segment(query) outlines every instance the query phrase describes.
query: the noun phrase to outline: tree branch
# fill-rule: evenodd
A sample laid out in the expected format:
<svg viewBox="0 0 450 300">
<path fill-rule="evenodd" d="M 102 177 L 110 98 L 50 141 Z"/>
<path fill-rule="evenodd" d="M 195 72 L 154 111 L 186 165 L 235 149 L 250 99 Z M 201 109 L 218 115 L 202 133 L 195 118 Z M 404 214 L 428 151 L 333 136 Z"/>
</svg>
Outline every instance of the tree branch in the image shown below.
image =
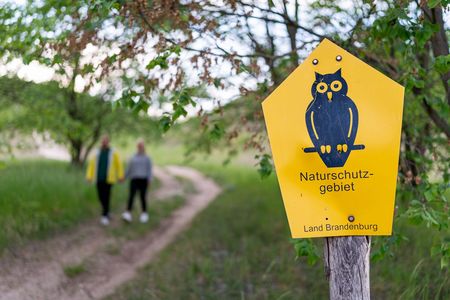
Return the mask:
<svg viewBox="0 0 450 300">
<path fill-rule="evenodd" d="M 348 31 L 349 37 L 346 43 L 348 44 L 346 45 L 351 45 L 353 42 L 354 35 L 357 30 L 363 25 L 363 21 L 364 19 L 368 19 L 375 11 L 376 9 L 376 5 L 373 1 L 366 15 L 363 14 L 356 22 L 352 29 L 351 29 Z"/>
<path fill-rule="evenodd" d="M 204 11 L 212 13 L 218 13 L 222 15 L 240 17 L 250 18 L 278 24 L 289 25 L 304 31 L 321 39 L 326 38 L 327 36 L 315 32 L 311 29 L 303 26 L 287 17 L 287 15 L 279 13 L 275 14 L 283 18 L 284 21 L 271 18 L 267 16 L 257 16 L 240 13 L 235 12 L 231 12 L 223 10 L 213 10 L 203 9 Z M 263 10 L 265 13 L 266 11 L 270 12 L 270 10 Z"/>
<path fill-rule="evenodd" d="M 425 98 L 423 98 L 422 103 L 422 105 L 429 116 L 433 121 L 437 127 L 441 129 L 445 134 L 447 137 L 447 139 L 450 139 L 450 126 L 446 121 L 446 120 L 442 118 L 432 106 L 427 102 Z"/>
<path fill-rule="evenodd" d="M 299 47 L 294 51 L 290 51 L 279 55 L 270 55 L 263 53 L 241 54 L 235 53 L 231 53 L 222 48 L 218 49 L 224 53 L 217 53 L 210 51 L 202 49 L 197 49 L 184 45 L 179 46 L 183 49 L 190 51 L 213 56 L 227 58 L 233 57 L 246 58 L 257 58 L 261 57 L 264 58 L 277 59 L 292 55 L 295 52 L 303 47 Z M 156 31 L 150 23 L 146 19 L 144 14 L 140 10 L 139 15 L 144 23 L 152 32 L 156 33 Z M 161 36 L 164 40 L 173 45 L 179 45 L 180 43 L 170 38 L 165 36 Z"/>
<path fill-rule="evenodd" d="M 431 44 L 433 52 L 434 57 L 445 56 L 449 55 L 449 46 L 444 25 L 442 7 L 439 5 L 434 8 L 430 9 L 425 5 L 421 7 L 427 19 L 432 23 L 437 25 L 439 29 L 437 32 L 435 32 L 431 38 Z M 441 74 L 441 78 L 446 94 L 447 100 L 447 104 L 450 105 L 450 92 L 448 82 L 450 79 L 450 71 L 444 74 Z"/>
<path fill-rule="evenodd" d="M 423 88 L 418 88 L 413 88 L 413 93 L 417 96 L 422 96 L 422 105 L 432 121 L 433 121 L 435 125 L 445 133 L 448 139 L 450 138 L 450 126 L 445 119 L 442 118 L 439 114 L 426 100 L 425 89 Z M 425 51 L 417 54 L 417 58 L 422 68 L 428 71 L 430 63 L 430 46 L 431 42 L 427 42 L 425 45 Z M 427 90 L 430 87 L 426 87 Z"/>
<path fill-rule="evenodd" d="M 102 125 L 101 121 L 99 120 L 93 131 L 93 134 L 90 142 L 85 149 L 84 154 L 82 158 L 81 164 L 84 164 L 86 161 L 90 153 L 98 140 L 100 136 Z"/>
</svg>

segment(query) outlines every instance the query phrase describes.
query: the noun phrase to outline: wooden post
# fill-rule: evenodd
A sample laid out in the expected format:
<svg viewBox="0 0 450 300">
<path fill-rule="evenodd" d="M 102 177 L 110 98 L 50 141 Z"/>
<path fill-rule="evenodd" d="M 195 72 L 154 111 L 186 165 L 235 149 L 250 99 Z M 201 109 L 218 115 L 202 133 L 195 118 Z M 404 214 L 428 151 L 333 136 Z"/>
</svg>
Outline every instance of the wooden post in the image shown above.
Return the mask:
<svg viewBox="0 0 450 300">
<path fill-rule="evenodd" d="M 330 300 L 370 300 L 370 282 L 369 278 L 370 268 L 370 251 L 371 239 L 367 236 L 350 236 L 348 237 L 333 237 L 325 238 L 324 249 L 324 257 L 325 271 L 328 281 L 329 279 Z"/>
</svg>

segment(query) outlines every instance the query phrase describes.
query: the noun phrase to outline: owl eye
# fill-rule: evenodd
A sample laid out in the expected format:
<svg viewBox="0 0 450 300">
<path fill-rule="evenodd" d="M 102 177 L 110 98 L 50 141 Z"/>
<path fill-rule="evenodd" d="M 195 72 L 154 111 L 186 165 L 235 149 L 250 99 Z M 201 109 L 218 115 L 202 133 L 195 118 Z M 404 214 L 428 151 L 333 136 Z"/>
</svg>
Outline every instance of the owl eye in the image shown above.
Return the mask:
<svg viewBox="0 0 450 300">
<path fill-rule="evenodd" d="M 342 83 L 340 81 L 336 80 L 332 82 L 331 85 L 331 90 L 335 92 L 339 91 L 339 89 L 340 91 L 342 87 Z"/>
<path fill-rule="evenodd" d="M 322 82 L 321 82 L 317 84 L 316 88 L 317 92 L 321 93 L 325 93 L 327 91 L 328 87 L 326 83 Z"/>
</svg>

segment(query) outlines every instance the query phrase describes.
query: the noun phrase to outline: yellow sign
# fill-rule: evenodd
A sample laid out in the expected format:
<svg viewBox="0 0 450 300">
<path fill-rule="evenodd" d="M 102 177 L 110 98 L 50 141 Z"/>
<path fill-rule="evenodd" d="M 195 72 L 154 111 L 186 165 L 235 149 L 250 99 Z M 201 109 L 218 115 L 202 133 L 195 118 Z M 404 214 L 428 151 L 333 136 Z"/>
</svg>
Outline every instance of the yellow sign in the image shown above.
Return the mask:
<svg viewBox="0 0 450 300">
<path fill-rule="evenodd" d="M 392 230 L 401 130 L 404 88 L 335 44 L 325 38 L 311 54 L 263 103 L 263 109 L 277 175 L 293 238 L 359 235 L 390 235 Z"/>
</svg>

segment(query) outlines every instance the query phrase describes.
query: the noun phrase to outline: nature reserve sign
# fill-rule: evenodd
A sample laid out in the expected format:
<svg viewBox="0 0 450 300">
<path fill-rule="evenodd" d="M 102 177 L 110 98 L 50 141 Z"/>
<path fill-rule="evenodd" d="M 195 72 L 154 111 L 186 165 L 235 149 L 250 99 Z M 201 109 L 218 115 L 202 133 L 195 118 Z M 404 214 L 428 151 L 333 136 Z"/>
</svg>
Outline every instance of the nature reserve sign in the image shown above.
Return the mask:
<svg viewBox="0 0 450 300">
<path fill-rule="evenodd" d="M 401 130 L 404 88 L 343 49 L 325 38 L 310 55 L 262 104 L 275 166 L 293 238 L 359 235 L 390 235 L 392 230 Z"/>
</svg>

